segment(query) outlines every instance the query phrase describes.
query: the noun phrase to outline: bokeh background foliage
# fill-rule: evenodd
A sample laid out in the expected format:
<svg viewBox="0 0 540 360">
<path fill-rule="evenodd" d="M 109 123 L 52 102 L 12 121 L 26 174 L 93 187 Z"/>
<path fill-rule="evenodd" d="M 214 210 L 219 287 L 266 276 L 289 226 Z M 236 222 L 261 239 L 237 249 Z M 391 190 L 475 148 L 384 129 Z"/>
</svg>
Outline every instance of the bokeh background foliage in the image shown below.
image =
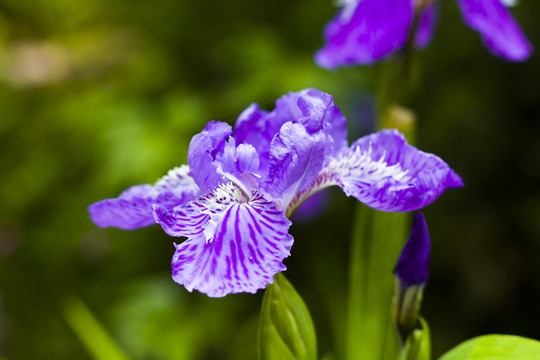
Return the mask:
<svg viewBox="0 0 540 360">
<path fill-rule="evenodd" d="M 190 294 L 170 280 L 170 261 L 174 250 L 172 240 L 156 226 L 136 231 L 96 228 L 88 219 L 87 204 L 116 195 L 132 184 L 153 182 L 171 167 L 185 163 L 189 141 L 210 119 L 232 122 L 253 101 L 270 111 L 277 96 L 311 86 L 332 93 L 350 122 L 350 140 L 371 130 L 376 109 L 374 95 L 381 66 L 344 69 L 332 73 L 315 67 L 311 57 L 322 44 L 321 29 L 335 11 L 329 0 L 269 1 L 133 1 L 0 0 L 0 355 L 10 359 L 91 359 L 67 320 L 85 312 L 69 312 L 80 298 L 99 325 L 128 357 L 137 359 L 255 359 L 255 333 L 262 292 L 211 299 L 198 293 Z M 540 154 L 539 59 L 535 55 L 525 64 L 511 64 L 492 57 L 482 46 L 478 36 L 463 25 L 454 1 L 444 0 L 434 43 L 419 56 L 420 72 L 415 94 L 404 103 L 415 110 L 419 120 L 419 148 L 440 155 L 465 179 L 466 188 L 450 191 L 425 210 L 432 238 L 432 270 L 422 313 L 430 323 L 435 356 L 468 337 L 486 333 L 508 333 L 540 339 L 540 260 Z M 319 221 L 296 221 L 290 230 L 296 238 L 286 274 L 311 309 L 318 334 L 320 354 L 343 354 L 344 319 L 339 314 L 344 305 L 353 201 L 330 189 L 326 209 Z M 533 44 L 540 44 L 539 2 L 523 0 L 513 11 Z"/>
</svg>

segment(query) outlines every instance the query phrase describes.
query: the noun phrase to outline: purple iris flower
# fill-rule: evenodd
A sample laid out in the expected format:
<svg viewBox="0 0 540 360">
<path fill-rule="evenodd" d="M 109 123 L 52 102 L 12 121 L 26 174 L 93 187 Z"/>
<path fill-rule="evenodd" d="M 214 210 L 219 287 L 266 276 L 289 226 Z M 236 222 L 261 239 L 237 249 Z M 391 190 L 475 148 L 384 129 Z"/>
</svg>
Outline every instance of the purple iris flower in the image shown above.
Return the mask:
<svg viewBox="0 0 540 360">
<path fill-rule="evenodd" d="M 437 13 L 437 5 L 435 0 L 344 0 L 345 4 L 334 19 L 327 24 L 324 35 L 326 40 L 326 45 L 315 54 L 315 61 L 319 66 L 330 69 L 345 65 L 371 64 L 404 47 L 408 40 L 410 30 L 416 13 L 418 17 L 418 24 L 413 44 L 420 49 L 426 46 L 432 37 Z M 496 55 L 511 61 L 524 61 L 531 55 L 532 47 L 518 25 L 512 17 L 502 0 L 457 0 L 466 24 L 479 33 L 490 51 Z"/>
<path fill-rule="evenodd" d="M 430 241 L 427 225 L 424 217 L 422 213 L 417 213 L 414 217 L 411 232 L 398 260 L 398 262 L 394 271 L 397 277 L 405 287 L 417 285 L 425 285 L 428 279 L 429 265 Z"/>
<path fill-rule="evenodd" d="M 215 298 L 231 293 L 248 292 L 253 293 L 271 283 L 275 274 L 286 269 L 282 262 L 290 254 L 293 238 L 288 231 L 291 223 L 287 218 L 311 195 L 328 186 L 338 185 L 349 195 L 376 209 L 386 211 L 409 211 L 421 208 L 432 202 L 448 188 L 463 186 L 462 180 L 444 161 L 434 155 L 422 152 L 407 144 L 404 136 L 395 130 L 385 130 L 359 139 L 348 147 L 346 120 L 330 95 L 312 88 L 286 95 L 277 100 L 275 109 L 270 112 L 260 110 L 257 104 L 252 104 L 238 117 L 234 131 L 227 123 L 211 121 L 204 130 L 193 137 L 188 150 L 188 165 L 174 169 L 154 185 L 138 185 L 127 190 L 117 198 L 100 201 L 89 207 L 91 218 L 100 227 L 112 226 L 124 229 L 131 229 L 157 223 L 171 236 L 188 237 L 178 245 L 172 261 L 173 279 L 191 291 L 195 289 Z"/>
</svg>

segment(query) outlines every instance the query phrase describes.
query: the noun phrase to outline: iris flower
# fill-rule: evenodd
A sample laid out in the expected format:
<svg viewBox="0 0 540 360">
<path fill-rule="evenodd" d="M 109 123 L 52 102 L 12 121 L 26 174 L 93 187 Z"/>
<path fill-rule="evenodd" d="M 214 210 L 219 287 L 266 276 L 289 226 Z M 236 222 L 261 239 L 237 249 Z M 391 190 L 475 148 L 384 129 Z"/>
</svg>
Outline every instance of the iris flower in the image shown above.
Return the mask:
<svg viewBox="0 0 540 360">
<path fill-rule="evenodd" d="M 315 61 L 319 66 L 330 69 L 345 65 L 371 64 L 403 48 L 407 43 L 415 14 L 418 13 L 418 22 L 413 44 L 419 48 L 426 46 L 432 37 L 437 9 L 436 0 L 344 0 L 344 5 L 335 18 L 328 23 L 325 29 L 326 45 L 315 54 Z M 482 39 L 493 54 L 511 61 L 525 61 L 530 55 L 533 48 L 505 6 L 510 0 L 457 0 L 466 24 L 480 33 Z"/>
<path fill-rule="evenodd" d="M 337 185 L 347 194 L 376 209 L 386 211 L 412 211 L 428 205 L 449 188 L 463 185 L 461 178 L 439 157 L 420 151 L 406 143 L 405 137 L 395 130 L 385 130 L 359 139 L 348 147 L 346 120 L 330 95 L 313 88 L 285 95 L 277 100 L 274 111 L 266 112 L 253 103 L 238 117 L 234 130 L 227 123 L 211 121 L 203 131 L 192 138 L 188 152 L 188 164 L 172 170 L 154 185 L 139 185 L 129 188 L 117 198 L 100 201 L 89 207 L 91 218 L 100 227 L 112 226 L 123 229 L 133 229 L 158 223 L 168 235 L 188 238 L 177 245 L 172 262 L 172 279 L 190 291 L 195 289 L 212 297 L 221 297 L 231 293 L 247 292 L 253 293 L 271 283 L 275 274 L 286 269 L 282 262 L 290 254 L 293 238 L 289 233 L 290 222 L 288 218 L 309 196 L 326 187 Z"/>
</svg>

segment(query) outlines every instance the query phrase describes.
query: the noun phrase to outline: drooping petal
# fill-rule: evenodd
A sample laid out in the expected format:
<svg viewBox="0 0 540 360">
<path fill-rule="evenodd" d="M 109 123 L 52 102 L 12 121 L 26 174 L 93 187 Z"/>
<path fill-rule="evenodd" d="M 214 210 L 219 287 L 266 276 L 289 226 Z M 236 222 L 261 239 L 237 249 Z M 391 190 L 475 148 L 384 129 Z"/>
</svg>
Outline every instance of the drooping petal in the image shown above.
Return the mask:
<svg viewBox="0 0 540 360">
<path fill-rule="evenodd" d="M 330 69 L 345 65 L 370 64 L 398 50 L 404 46 L 407 40 L 408 34 L 412 21 L 413 11 L 411 1 L 405 0 L 361 0 L 356 2 L 354 10 L 349 5 L 341 10 L 336 17 L 328 23 L 325 29 L 326 45 L 315 54 L 315 61 L 319 66 Z"/>
<path fill-rule="evenodd" d="M 507 9 L 500 0 L 458 0 L 464 20 L 471 28 L 480 32 L 482 38 L 491 52 L 498 56 L 511 61 L 524 61 L 530 56 L 533 48 L 520 28 Z"/>
<path fill-rule="evenodd" d="M 116 227 L 122 229 L 130 230 L 155 224 L 153 213 L 153 205 L 158 204 L 169 209 L 192 200 L 198 195 L 199 189 L 190 175 L 188 167 L 184 165 L 169 171 L 169 173 L 158 181 L 154 186 L 147 184 L 134 186 L 126 190 L 117 198 L 103 200 L 89 206 L 89 210 L 90 216 L 93 222 L 100 227 Z"/>
<path fill-rule="evenodd" d="M 190 143 L 188 151 L 188 163 L 193 177 L 198 186 L 201 188 L 202 192 L 209 192 L 224 181 L 223 177 L 218 173 L 216 165 L 213 163 L 217 155 L 223 152 L 227 139 L 232 133 L 232 128 L 227 123 L 212 121 L 208 123 L 203 131 L 193 137 Z"/>
<path fill-rule="evenodd" d="M 411 232 L 398 260 L 394 272 L 404 286 L 408 287 L 414 285 L 426 284 L 428 279 L 429 271 L 429 264 L 430 242 L 427 225 L 424 216 L 420 213 L 416 213 L 414 218 Z"/>
<path fill-rule="evenodd" d="M 434 33 L 435 27 L 437 21 L 438 5 L 437 3 L 429 3 L 422 11 L 420 15 L 419 21 L 414 40 L 415 47 L 421 49 L 427 46 L 431 41 Z"/>
<path fill-rule="evenodd" d="M 190 236 L 187 240 L 176 246 L 176 250 L 172 263 L 173 279 L 180 284 L 184 285 L 189 292 L 195 289 L 212 297 L 221 297 L 231 293 L 247 292 L 253 293 L 271 283 L 275 274 L 286 269 L 282 262 L 288 255 L 294 239 L 288 233 L 290 222 L 275 206 L 273 202 L 267 201 L 260 193 L 253 191 L 248 202 L 240 190 L 230 183 L 221 186 L 212 193 L 200 197 L 188 204 L 169 211 L 160 207 L 156 207 L 156 219 L 171 236 Z"/>
<path fill-rule="evenodd" d="M 300 191 L 306 188 L 315 178 L 322 168 L 325 159 L 324 155 L 326 142 L 326 137 L 322 130 L 313 134 L 309 134 L 301 124 L 290 122 L 283 125 L 279 134 L 275 137 L 270 149 L 270 166 L 268 176 L 262 184 L 263 189 L 271 195 L 278 205 L 278 208 L 285 209 L 293 197 Z"/>
<path fill-rule="evenodd" d="M 298 193 L 292 201 L 287 213 L 294 211 L 295 207 L 305 199 L 317 191 L 328 186 L 337 185 L 341 187 L 348 196 L 353 196 L 367 205 L 378 210 L 394 212 L 413 211 L 428 205 L 441 195 L 448 188 L 463 186 L 463 181 L 444 161 L 435 155 L 423 152 L 406 143 L 405 137 L 396 130 L 384 130 L 362 138 L 353 143 L 348 154 L 339 158 L 333 159 L 328 166 L 323 169 L 312 183 L 302 191 Z"/>
<path fill-rule="evenodd" d="M 337 181 L 347 195 L 351 195 L 368 205 L 376 209 L 386 211 L 410 211 L 419 209 L 431 203 L 448 188 L 463 186 L 463 180 L 441 159 L 435 155 L 423 152 L 406 143 L 405 137 L 396 130 L 384 130 L 362 138 L 352 144 L 350 154 L 333 165 Z"/>
</svg>

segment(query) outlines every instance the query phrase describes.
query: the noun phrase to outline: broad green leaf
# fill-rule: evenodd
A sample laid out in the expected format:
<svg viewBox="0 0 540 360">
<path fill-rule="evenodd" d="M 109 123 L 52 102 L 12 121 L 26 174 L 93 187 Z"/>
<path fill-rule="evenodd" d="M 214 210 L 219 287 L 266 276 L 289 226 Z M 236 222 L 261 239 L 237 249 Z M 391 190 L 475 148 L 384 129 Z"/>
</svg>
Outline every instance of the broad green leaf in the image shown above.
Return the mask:
<svg viewBox="0 0 540 360">
<path fill-rule="evenodd" d="M 536 360 L 540 359 L 540 342 L 532 339 L 510 335 L 484 335 L 466 341 L 455 347 L 438 359 L 441 360 L 531 360 Z"/>
<path fill-rule="evenodd" d="M 274 283 L 267 287 L 263 299 L 259 322 L 258 345 L 259 360 L 315 360 L 317 356 L 317 346 L 314 326 L 308 310 L 300 296 L 283 274 L 279 273 L 274 278 Z"/>
</svg>

